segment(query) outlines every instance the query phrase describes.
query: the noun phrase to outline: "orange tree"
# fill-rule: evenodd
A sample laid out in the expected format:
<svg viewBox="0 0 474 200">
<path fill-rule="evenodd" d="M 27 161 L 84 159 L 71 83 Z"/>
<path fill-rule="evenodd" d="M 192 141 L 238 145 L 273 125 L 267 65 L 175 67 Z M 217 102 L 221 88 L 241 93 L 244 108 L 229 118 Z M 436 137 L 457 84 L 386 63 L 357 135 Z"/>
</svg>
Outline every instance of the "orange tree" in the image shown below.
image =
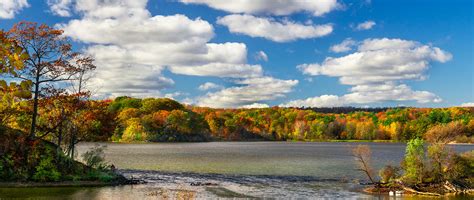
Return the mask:
<svg viewBox="0 0 474 200">
<path fill-rule="evenodd" d="M 53 83 L 72 79 L 73 75 L 81 71 L 71 61 L 81 54 L 73 51 L 70 42 L 62 35 L 63 31 L 48 26 L 44 24 L 40 25 L 32 22 L 21 22 L 16 24 L 9 30 L 8 35 L 17 45 L 23 49 L 25 55 L 24 66 L 20 68 L 14 68 L 12 74 L 14 78 L 31 82 L 33 89 L 33 108 L 31 116 L 31 123 L 29 137 L 34 140 L 35 137 L 38 112 L 39 100 L 42 93 L 42 87 Z"/>
</svg>

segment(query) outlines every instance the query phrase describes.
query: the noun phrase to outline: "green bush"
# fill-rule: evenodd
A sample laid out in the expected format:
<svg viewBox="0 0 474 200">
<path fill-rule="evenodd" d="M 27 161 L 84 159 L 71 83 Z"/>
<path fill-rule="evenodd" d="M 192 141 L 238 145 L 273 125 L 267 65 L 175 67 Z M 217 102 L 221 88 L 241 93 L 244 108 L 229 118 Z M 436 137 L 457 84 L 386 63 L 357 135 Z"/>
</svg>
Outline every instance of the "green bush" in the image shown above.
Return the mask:
<svg viewBox="0 0 474 200">
<path fill-rule="evenodd" d="M 10 180 L 15 177 L 14 166 L 14 162 L 11 154 L 7 154 L 9 155 L 3 155 L 0 161 L 0 176 L 1 180 Z"/>
<path fill-rule="evenodd" d="M 51 154 L 47 154 L 44 158 L 42 158 L 38 166 L 36 166 L 36 171 L 32 178 L 33 180 L 38 181 L 44 182 L 47 181 L 59 181 L 61 177 L 61 173 L 57 170 L 55 164 L 53 163 L 53 159 L 51 156 Z"/>
</svg>

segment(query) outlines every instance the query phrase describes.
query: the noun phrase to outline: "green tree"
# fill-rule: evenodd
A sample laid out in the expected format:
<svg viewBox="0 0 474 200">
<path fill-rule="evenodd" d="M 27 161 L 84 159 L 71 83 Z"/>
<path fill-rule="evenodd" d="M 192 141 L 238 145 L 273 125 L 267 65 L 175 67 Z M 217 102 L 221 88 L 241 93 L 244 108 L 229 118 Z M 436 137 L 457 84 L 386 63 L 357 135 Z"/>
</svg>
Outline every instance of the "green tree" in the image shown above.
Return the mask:
<svg viewBox="0 0 474 200">
<path fill-rule="evenodd" d="M 423 181 L 424 166 L 425 156 L 424 142 L 421 138 L 420 140 L 419 138 L 408 141 L 406 149 L 405 157 L 404 162 L 405 177 L 404 178 L 410 182 L 419 183 Z"/>
</svg>

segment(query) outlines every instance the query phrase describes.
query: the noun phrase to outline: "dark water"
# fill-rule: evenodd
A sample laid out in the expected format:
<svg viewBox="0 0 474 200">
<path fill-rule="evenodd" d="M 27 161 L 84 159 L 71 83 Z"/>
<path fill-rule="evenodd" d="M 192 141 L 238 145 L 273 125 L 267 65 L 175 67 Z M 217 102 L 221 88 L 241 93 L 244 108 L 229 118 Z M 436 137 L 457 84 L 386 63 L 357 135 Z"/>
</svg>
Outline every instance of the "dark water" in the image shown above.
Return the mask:
<svg viewBox="0 0 474 200">
<path fill-rule="evenodd" d="M 267 198 L 286 199 L 290 198 L 303 199 L 389 199 L 389 196 L 371 196 L 358 192 L 361 186 L 356 184 L 356 180 L 365 178 L 354 169 L 355 165 L 350 152 L 350 146 L 366 143 L 304 143 L 282 142 L 213 142 L 208 143 L 148 144 L 107 144 L 106 157 L 109 163 L 113 163 L 125 176 L 143 179 L 149 183 L 140 185 L 93 188 L 39 188 L 17 189 L 0 189 L 0 199 L 11 198 L 54 199 L 186 199 L 221 198 Z M 389 163 L 399 164 L 404 154 L 405 145 L 396 143 L 367 143 L 371 148 L 373 153 L 372 162 L 377 169 Z M 462 152 L 474 149 L 474 145 L 456 145 L 452 147 L 457 151 Z M 93 142 L 79 145 L 79 152 L 81 153 L 94 146 Z M 195 183 L 207 183 L 212 185 L 192 186 Z M 468 197 L 449 198 L 452 199 L 463 199 Z M 403 199 L 413 199 L 408 196 Z M 415 199 L 424 199 L 417 196 Z"/>
</svg>

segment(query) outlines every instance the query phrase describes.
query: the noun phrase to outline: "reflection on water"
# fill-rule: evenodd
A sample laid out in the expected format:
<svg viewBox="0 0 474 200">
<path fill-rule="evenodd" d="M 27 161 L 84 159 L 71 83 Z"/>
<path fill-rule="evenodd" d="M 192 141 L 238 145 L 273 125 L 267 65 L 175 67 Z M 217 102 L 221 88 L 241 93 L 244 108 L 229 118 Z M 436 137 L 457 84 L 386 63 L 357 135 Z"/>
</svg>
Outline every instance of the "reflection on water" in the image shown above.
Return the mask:
<svg viewBox="0 0 474 200">
<path fill-rule="evenodd" d="M 211 143 L 148 144 L 108 144 L 105 158 L 119 168 L 121 173 L 128 177 L 132 177 L 146 180 L 147 184 L 124 186 L 92 188 L 83 187 L 59 188 L 0 188 L 0 199 L 20 198 L 29 199 L 158 199 L 192 199 L 215 198 L 269 198 L 286 199 L 290 198 L 317 199 L 391 199 L 387 196 L 370 196 L 359 192 L 360 186 L 353 181 L 362 177 L 355 171 L 353 161 L 347 146 L 361 144 L 359 143 L 296 143 L 270 142 L 213 142 Z M 370 144 L 372 149 L 374 165 L 378 168 L 388 163 L 398 164 L 404 155 L 404 144 L 384 143 Z M 454 147 L 458 151 L 466 151 L 474 149 L 474 145 L 458 145 Z M 88 143 L 79 145 L 79 151 L 83 152 L 95 144 Z M 403 199 L 424 199 L 420 197 L 406 197 Z M 463 197 L 457 197 L 449 199 L 463 199 Z"/>
</svg>

